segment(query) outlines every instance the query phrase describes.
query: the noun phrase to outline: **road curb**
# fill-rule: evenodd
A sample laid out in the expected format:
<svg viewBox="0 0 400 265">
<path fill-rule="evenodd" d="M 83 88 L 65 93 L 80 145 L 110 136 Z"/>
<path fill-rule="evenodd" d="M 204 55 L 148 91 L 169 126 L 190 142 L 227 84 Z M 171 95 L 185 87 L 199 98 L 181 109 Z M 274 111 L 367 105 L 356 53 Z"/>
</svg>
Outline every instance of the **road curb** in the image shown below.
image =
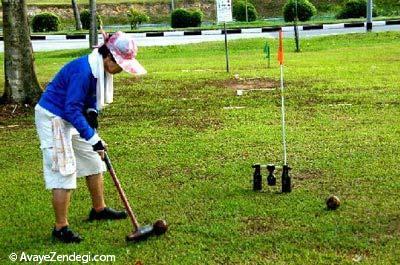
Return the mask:
<svg viewBox="0 0 400 265">
<path fill-rule="evenodd" d="M 127 33 L 133 37 L 140 38 L 162 37 L 183 36 L 206 35 L 217 35 L 224 34 L 225 30 L 217 30 L 173 30 L 161 32 L 155 32 Z M 354 23 L 323 24 L 316 24 L 304 25 L 298 26 L 298 30 L 301 31 L 320 30 L 349 28 L 366 27 L 366 22 L 356 22 Z M 284 31 L 288 32 L 293 30 L 293 26 L 286 26 L 282 27 L 278 26 L 273 26 L 269 27 L 245 28 L 231 29 L 227 29 L 227 34 L 246 34 L 257 33 L 276 32 L 282 29 Z M 81 34 L 79 35 L 31 35 L 31 40 L 76 40 L 89 39 L 89 36 L 86 34 Z M 388 20 L 386 21 L 374 21 L 372 26 L 400 25 L 400 20 Z M 0 36 L 0 40 L 3 41 L 3 36 Z M 101 38 L 101 35 L 98 36 Z"/>
</svg>

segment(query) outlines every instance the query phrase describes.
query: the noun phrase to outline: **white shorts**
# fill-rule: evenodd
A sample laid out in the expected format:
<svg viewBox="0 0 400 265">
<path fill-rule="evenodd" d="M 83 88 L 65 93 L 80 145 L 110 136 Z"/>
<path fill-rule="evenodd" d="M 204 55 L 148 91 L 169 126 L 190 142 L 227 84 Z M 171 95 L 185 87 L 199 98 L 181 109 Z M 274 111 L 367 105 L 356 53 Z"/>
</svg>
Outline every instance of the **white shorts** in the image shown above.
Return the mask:
<svg viewBox="0 0 400 265">
<path fill-rule="evenodd" d="M 84 139 L 80 137 L 77 132 L 72 132 L 72 144 L 74 155 L 76 159 L 76 165 L 77 169 L 75 173 L 65 176 L 56 171 L 52 170 L 52 155 L 53 151 L 52 140 L 52 131 L 51 120 L 56 116 L 39 106 L 38 105 L 35 109 L 35 121 L 39 137 L 41 144 L 41 148 L 43 156 L 43 169 L 46 189 L 76 189 L 76 183 L 77 177 L 87 176 L 104 172 L 106 168 L 104 163 L 97 152 L 93 151 L 92 145 Z M 76 131 L 71 124 L 72 130 Z"/>
</svg>

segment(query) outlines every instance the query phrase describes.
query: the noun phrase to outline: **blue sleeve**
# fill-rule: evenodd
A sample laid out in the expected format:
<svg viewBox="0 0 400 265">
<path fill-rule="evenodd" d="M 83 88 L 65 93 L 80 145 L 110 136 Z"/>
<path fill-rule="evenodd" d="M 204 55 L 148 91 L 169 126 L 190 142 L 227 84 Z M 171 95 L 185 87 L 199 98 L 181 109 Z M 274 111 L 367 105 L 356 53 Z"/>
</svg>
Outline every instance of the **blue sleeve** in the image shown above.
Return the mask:
<svg viewBox="0 0 400 265">
<path fill-rule="evenodd" d="M 89 92 L 90 78 L 82 74 L 75 74 L 69 77 L 69 84 L 67 90 L 65 106 L 65 116 L 68 122 L 70 122 L 77 130 L 82 138 L 89 140 L 95 133 L 94 129 L 90 127 L 86 119 L 83 114 L 84 104 Z"/>
<path fill-rule="evenodd" d="M 88 108 L 95 109 L 98 113 L 97 105 L 97 101 L 95 97 L 93 97 L 92 99 L 91 97 Z"/>
<path fill-rule="evenodd" d="M 89 101 L 88 108 L 90 108 L 95 109 L 98 113 L 97 102 L 97 98 L 95 97 L 91 97 Z M 93 79 L 89 82 L 92 82 L 91 86 L 94 86 L 92 87 L 96 88 L 97 80 L 98 79 Z"/>
</svg>

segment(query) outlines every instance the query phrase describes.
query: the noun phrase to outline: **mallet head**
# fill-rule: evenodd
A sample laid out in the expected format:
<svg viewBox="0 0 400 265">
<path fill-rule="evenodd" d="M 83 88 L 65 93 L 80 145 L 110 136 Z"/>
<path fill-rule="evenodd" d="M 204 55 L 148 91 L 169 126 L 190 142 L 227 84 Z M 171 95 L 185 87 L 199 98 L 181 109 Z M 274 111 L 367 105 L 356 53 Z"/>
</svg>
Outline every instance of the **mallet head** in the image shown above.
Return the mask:
<svg viewBox="0 0 400 265">
<path fill-rule="evenodd" d="M 137 242 L 145 240 L 149 237 L 154 233 L 154 229 L 152 225 L 145 225 L 147 226 L 142 226 L 137 229 L 138 230 L 134 232 L 126 237 L 126 241 L 132 241 Z"/>
<path fill-rule="evenodd" d="M 168 225 L 166 221 L 161 219 L 156 221 L 153 225 L 148 225 L 139 227 L 136 231 L 126 237 L 126 240 L 129 241 L 137 242 L 145 240 L 149 237 L 153 235 L 159 236 L 160 235 L 164 234 L 168 229 Z"/>
</svg>

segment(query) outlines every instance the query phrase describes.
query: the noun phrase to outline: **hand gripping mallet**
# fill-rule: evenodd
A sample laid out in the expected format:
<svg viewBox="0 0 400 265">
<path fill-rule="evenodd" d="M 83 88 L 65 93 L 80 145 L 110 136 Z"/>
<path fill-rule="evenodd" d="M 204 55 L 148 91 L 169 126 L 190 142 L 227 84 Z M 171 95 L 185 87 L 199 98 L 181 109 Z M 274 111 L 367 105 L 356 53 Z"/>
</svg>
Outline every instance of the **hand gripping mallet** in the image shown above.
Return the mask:
<svg viewBox="0 0 400 265">
<path fill-rule="evenodd" d="M 131 222 L 133 226 L 133 232 L 126 237 L 126 241 L 132 241 L 136 242 L 147 239 L 150 236 L 155 235 L 159 235 L 163 234 L 168 230 L 168 226 L 165 220 L 158 220 L 152 225 L 140 226 L 131 208 L 126 196 L 116 175 L 109 158 L 107 152 L 105 152 L 104 157 L 104 161 L 116 187 L 120 196 L 120 197 L 124 204 L 124 206 L 130 218 Z"/>
</svg>

